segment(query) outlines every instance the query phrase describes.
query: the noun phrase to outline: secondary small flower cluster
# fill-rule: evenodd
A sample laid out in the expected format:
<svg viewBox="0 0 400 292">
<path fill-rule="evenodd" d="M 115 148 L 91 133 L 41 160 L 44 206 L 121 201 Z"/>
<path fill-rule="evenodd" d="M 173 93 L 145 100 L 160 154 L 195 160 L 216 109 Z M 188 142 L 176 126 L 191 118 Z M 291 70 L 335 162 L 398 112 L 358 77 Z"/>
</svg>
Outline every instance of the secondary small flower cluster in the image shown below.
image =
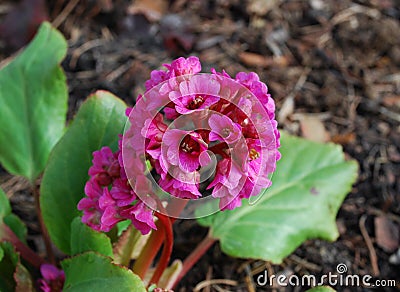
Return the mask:
<svg viewBox="0 0 400 292">
<path fill-rule="evenodd" d="M 131 126 L 124 135 L 123 146 L 125 151 L 124 162 L 134 167 L 126 169 L 128 176 L 135 186 L 135 178 L 143 174 L 142 167 L 133 166 L 140 161 L 148 160 L 157 174 L 159 186 L 166 192 L 177 198 L 188 199 L 197 199 L 202 197 L 205 189 L 210 190 L 212 196 L 219 199 L 220 210 L 233 209 L 241 205 L 242 199 L 259 194 L 262 188 L 270 186 L 269 175 L 275 170 L 276 162 L 279 158 L 279 134 L 274 114 L 275 104 L 269 93 L 266 85 L 260 81 L 256 73 L 238 73 L 234 79 L 225 72 L 219 73 L 213 70 L 211 74 L 199 74 L 201 66 L 197 57 L 189 57 L 188 59 L 180 58 L 165 66 L 167 70 L 156 70 L 151 73 L 151 79 L 145 83 L 147 91 L 143 96 L 139 96 L 135 107 L 127 111 Z M 214 156 L 217 161 L 212 174 L 205 176 L 213 161 Z"/>
<path fill-rule="evenodd" d="M 43 278 L 39 279 L 38 282 L 40 290 L 44 292 L 57 292 L 62 291 L 63 285 L 64 285 L 65 277 L 64 271 L 60 270 L 56 267 L 50 264 L 42 264 L 40 268 L 40 271 Z"/>
<path fill-rule="evenodd" d="M 153 218 L 151 209 L 146 206 L 143 201 L 139 200 L 129 183 L 125 173 L 120 150 L 113 153 L 109 147 L 105 147 L 93 153 L 93 164 L 89 170 L 90 179 L 85 186 L 85 191 L 86 197 L 82 198 L 78 205 L 78 209 L 83 211 L 82 222 L 94 229 L 99 231 L 108 232 L 119 222 L 125 220 L 131 220 L 133 225 L 143 234 L 147 234 L 152 229 L 156 229 Z"/>
</svg>

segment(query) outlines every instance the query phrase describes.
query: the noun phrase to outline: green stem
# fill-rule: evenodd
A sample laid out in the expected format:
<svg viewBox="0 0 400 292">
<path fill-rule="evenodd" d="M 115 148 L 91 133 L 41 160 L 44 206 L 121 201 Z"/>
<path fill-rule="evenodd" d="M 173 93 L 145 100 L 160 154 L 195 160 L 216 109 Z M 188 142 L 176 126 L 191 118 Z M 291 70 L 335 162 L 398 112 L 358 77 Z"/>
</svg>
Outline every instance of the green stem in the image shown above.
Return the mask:
<svg viewBox="0 0 400 292">
<path fill-rule="evenodd" d="M 209 233 L 199 244 L 192 252 L 184 261 L 183 264 L 182 269 L 175 282 L 174 283 L 173 288 L 174 288 L 193 266 L 207 251 L 216 241 L 216 239 L 211 237 Z"/>
<path fill-rule="evenodd" d="M 137 242 L 141 236 L 141 233 L 130 225 L 123 235 L 121 236 L 120 240 L 123 240 L 123 237 L 126 236 L 128 237 L 126 243 L 123 244 L 122 251 L 120 255 L 120 264 L 125 266 L 128 267 L 130 263 L 132 254 Z M 117 246 L 119 243 L 118 241 Z"/>
<path fill-rule="evenodd" d="M 164 245 L 163 249 L 162 254 L 156 268 L 150 281 L 149 280 L 149 285 L 153 283 L 157 284 L 164 271 L 167 267 L 172 253 L 173 245 L 173 239 L 172 224 L 170 218 L 160 213 L 156 213 L 156 215 L 159 220 L 160 221 L 164 231 L 165 237 Z"/>
<path fill-rule="evenodd" d="M 0 225 L 0 229 L 1 239 L 5 241 L 11 242 L 19 253 L 20 253 L 21 257 L 31 264 L 35 268 L 39 269 L 42 264 L 45 263 L 44 259 L 40 257 L 20 240 L 10 228 L 4 223 L 3 223 L 1 224 Z"/>
</svg>

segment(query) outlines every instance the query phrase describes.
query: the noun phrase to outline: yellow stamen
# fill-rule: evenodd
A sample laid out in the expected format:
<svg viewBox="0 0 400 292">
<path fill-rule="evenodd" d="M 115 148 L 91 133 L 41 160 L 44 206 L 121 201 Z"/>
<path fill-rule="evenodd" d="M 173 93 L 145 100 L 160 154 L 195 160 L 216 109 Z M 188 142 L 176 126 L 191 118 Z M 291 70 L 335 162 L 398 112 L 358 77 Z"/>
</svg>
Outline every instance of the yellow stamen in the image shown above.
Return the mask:
<svg viewBox="0 0 400 292">
<path fill-rule="evenodd" d="M 249 153 L 249 156 L 251 160 L 254 160 L 260 157 L 260 153 L 258 152 L 253 148 L 252 148 Z"/>
</svg>

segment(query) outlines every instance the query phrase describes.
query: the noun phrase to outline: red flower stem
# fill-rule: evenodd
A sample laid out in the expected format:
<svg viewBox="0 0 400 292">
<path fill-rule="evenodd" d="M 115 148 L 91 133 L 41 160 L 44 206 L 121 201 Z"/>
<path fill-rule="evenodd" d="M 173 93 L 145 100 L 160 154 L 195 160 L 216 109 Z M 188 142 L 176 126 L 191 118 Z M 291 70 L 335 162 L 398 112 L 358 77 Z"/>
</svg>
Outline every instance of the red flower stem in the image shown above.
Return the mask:
<svg viewBox="0 0 400 292">
<path fill-rule="evenodd" d="M 216 241 L 216 239 L 211 237 L 210 235 L 207 235 L 184 261 L 183 264 L 182 269 L 180 273 L 175 281 L 173 285 L 173 290 L 175 287 L 179 282 L 187 273 L 207 251 Z"/>
<path fill-rule="evenodd" d="M 160 221 L 156 221 L 157 230 L 153 231 L 152 232 L 145 246 L 133 265 L 132 270 L 137 275 L 143 280 L 145 275 L 152 263 L 155 257 L 160 249 L 165 237 L 165 234 L 163 230 L 163 226 Z M 178 216 L 187 204 L 187 201 L 181 200 L 176 203 L 172 206 L 167 205 L 167 214 L 171 214 L 174 216 Z M 171 226 L 177 218 L 170 218 Z"/>
<path fill-rule="evenodd" d="M 20 240 L 10 228 L 4 223 L 0 224 L 0 231 L 2 240 L 7 241 L 13 244 L 16 249 L 20 254 L 23 259 L 24 259 L 34 267 L 38 269 L 39 269 L 42 264 L 45 263 L 44 259 L 40 257 Z"/>
<path fill-rule="evenodd" d="M 149 285 L 153 283 L 158 283 L 159 280 L 162 275 L 162 274 L 167 267 L 172 253 L 173 245 L 173 236 L 172 225 L 171 220 L 167 216 L 157 212 L 156 215 L 160 222 L 163 227 L 165 236 L 164 244 L 162 254 L 160 259 L 155 270 L 151 279 L 149 282 Z"/>
<path fill-rule="evenodd" d="M 163 229 L 162 225 L 158 220 L 156 223 L 157 230 L 152 231 L 148 240 L 140 254 L 134 263 L 133 268 L 132 266 L 132 271 L 136 274 L 143 280 L 146 274 L 161 246 L 164 240 L 165 235 Z"/>
<path fill-rule="evenodd" d="M 52 247 L 52 246 L 49 234 L 44 222 L 42 215 L 40 204 L 40 194 L 38 186 L 33 185 L 32 189 L 35 201 L 35 206 L 37 215 L 43 238 L 45 245 L 47 256 L 48 259 L 51 264 L 56 265 L 56 262 Z"/>
</svg>

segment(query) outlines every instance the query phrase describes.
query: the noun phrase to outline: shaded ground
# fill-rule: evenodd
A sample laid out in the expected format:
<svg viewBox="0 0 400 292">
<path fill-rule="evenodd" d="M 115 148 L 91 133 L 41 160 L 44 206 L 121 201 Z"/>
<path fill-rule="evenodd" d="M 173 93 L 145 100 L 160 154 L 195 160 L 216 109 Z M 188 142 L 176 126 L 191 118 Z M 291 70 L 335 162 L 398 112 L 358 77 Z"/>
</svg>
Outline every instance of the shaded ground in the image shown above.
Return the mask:
<svg viewBox="0 0 400 292">
<path fill-rule="evenodd" d="M 280 127 L 290 133 L 321 141 L 331 141 L 342 144 L 347 155 L 360 163 L 359 179 L 340 210 L 337 220 L 341 236 L 334 244 L 316 240 L 308 241 L 280 265 L 274 265 L 260 261 L 237 260 L 223 255 L 218 246 L 214 246 L 182 282 L 178 291 L 192 291 L 197 284 L 208 279 L 228 279 L 236 281 L 236 285 L 211 285 L 209 291 L 272 291 L 268 288 L 256 287 L 254 280 L 257 274 L 267 269 L 271 273 L 323 275 L 335 271 L 338 263 L 346 263 L 351 274 L 370 274 L 379 279 L 396 279 L 399 286 L 400 274 L 400 257 L 393 256 L 399 247 L 400 203 L 400 1 L 394 0 L 350 0 L 268 1 L 257 0 L 173 1 L 110 1 L 60 1 L 49 1 L 49 16 L 69 40 L 70 49 L 63 65 L 69 82 L 71 117 L 86 96 L 98 89 L 107 89 L 133 105 L 136 94 L 143 92 L 143 85 L 152 70 L 178 56 L 198 55 L 206 72 L 213 67 L 233 75 L 240 71 L 256 71 L 267 85 L 276 101 Z M 10 194 L 14 210 L 28 223 L 31 244 L 42 251 L 41 242 L 32 212 L 33 206 L 25 183 L 3 173 L 0 177 L 1 186 Z M 183 221 L 176 225 L 176 257 L 182 258 L 190 252 L 207 232 L 192 221 Z M 13 50 L 5 45 L 12 43 L 9 39 L 0 46 L 0 60 L 8 57 Z M 4 17 L 13 6 L 9 0 L 0 5 L 0 17 Z M 344 287 L 335 287 L 340 291 L 347 291 Z M 305 290 L 293 287 L 293 291 Z M 348 291 L 357 291 L 353 286 Z"/>
</svg>

